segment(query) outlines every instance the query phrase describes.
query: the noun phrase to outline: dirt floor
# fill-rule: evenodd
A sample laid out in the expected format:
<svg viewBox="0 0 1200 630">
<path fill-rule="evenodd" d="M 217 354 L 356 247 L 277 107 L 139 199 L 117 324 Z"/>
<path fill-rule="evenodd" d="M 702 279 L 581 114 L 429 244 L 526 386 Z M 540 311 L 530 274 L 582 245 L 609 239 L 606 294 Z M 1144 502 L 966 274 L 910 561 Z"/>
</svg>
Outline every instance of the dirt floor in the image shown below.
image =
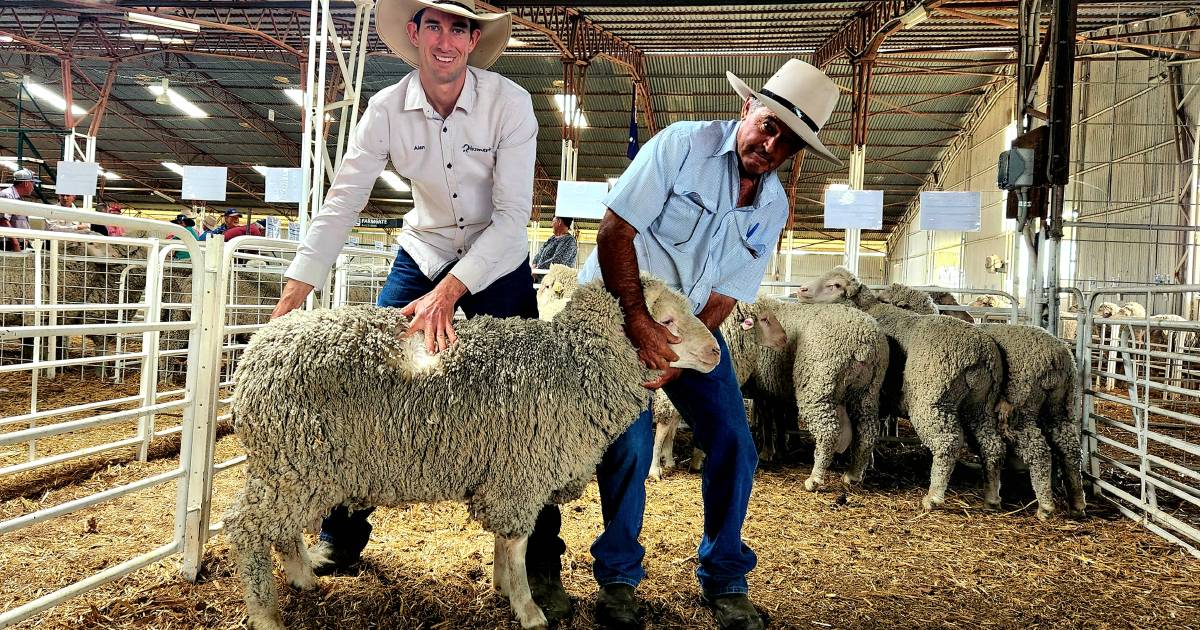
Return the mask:
<svg viewBox="0 0 1200 630">
<path fill-rule="evenodd" d="M 983 512 L 976 472 L 960 466 L 945 511 L 923 515 L 917 506 L 927 477 L 928 456 L 919 448 L 883 446 L 864 488 L 846 489 L 837 481 L 818 494 L 802 490 L 811 454 L 801 451 L 792 465 L 764 467 L 757 480 L 744 537 L 760 559 L 749 579 L 754 600 L 769 614 L 774 628 L 1200 628 L 1200 561 L 1102 505 L 1092 506 L 1090 518 L 1079 522 L 1058 518 L 1044 524 L 1033 517 L 1027 480 L 1007 476 L 1005 513 Z M 357 576 L 322 578 L 316 591 L 300 593 L 281 585 L 282 610 L 290 628 L 517 628 L 505 601 L 491 590 L 491 539 L 455 503 L 379 510 L 364 567 Z M 0 537 L 0 609 L 7 609 L 171 540 L 175 487 L 173 483 Z M 141 570 L 20 624 L 19 628 L 239 628 L 244 621 L 239 583 L 223 536 L 209 543 L 202 580 L 194 585 L 179 578 L 177 557 Z M 637 592 L 647 601 L 650 628 L 712 628 L 712 616 L 700 605 L 693 572 L 701 517 L 699 476 L 676 469 L 661 482 L 650 484 L 644 536 L 648 577 Z M 145 464 L 114 456 L 34 472 L 0 483 L 0 520 L 172 469 L 178 464 L 169 441 L 162 441 Z M 576 601 L 576 615 L 562 628 L 590 628 L 594 591 L 588 546 L 601 527 L 594 483 L 585 498 L 565 508 L 563 537 L 568 544 L 563 580 Z M 216 477 L 214 519 L 218 519 L 242 481 L 240 466 Z M 240 453 L 235 436 L 225 434 L 217 445 L 218 462 Z"/>
</svg>

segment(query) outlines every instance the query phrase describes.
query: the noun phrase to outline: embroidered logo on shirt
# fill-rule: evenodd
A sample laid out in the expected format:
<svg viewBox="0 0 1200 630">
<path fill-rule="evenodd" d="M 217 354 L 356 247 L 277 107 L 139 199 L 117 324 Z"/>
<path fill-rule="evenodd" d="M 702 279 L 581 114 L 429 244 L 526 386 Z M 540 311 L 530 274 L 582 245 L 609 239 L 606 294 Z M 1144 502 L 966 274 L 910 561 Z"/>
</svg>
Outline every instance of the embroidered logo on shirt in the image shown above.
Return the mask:
<svg viewBox="0 0 1200 630">
<path fill-rule="evenodd" d="M 427 147 L 424 145 L 415 145 L 412 150 L 417 151 L 423 150 Z"/>
<path fill-rule="evenodd" d="M 493 149 L 490 147 L 483 148 L 475 147 L 469 144 L 464 144 L 462 147 L 462 151 L 465 153 L 475 152 L 486 153 L 490 153 Z"/>
</svg>

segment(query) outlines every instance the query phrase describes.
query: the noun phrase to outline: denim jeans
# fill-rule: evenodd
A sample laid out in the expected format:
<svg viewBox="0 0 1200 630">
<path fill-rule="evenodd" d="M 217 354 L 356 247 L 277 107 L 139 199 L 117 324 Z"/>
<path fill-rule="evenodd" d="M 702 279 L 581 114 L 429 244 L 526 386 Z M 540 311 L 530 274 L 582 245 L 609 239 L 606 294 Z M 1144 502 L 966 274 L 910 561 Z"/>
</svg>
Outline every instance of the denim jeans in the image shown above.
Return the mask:
<svg viewBox="0 0 1200 630">
<path fill-rule="evenodd" d="M 532 277 L 527 258 L 517 269 L 503 276 L 478 293 L 465 295 L 457 302 L 467 316 L 488 315 L 499 317 L 538 318 L 536 294 L 532 286 Z M 436 278 L 428 279 L 408 253 L 401 249 L 396 256 L 393 266 L 377 300 L 379 306 L 402 307 L 430 292 L 453 268 L 449 267 Z M 527 548 L 527 570 L 531 573 L 535 571 L 556 570 L 560 564 L 559 558 L 565 550 L 565 545 L 558 536 L 561 526 L 561 516 L 557 506 L 547 505 L 539 515 Z M 361 510 L 350 514 L 344 506 L 337 506 L 323 522 L 320 537 L 342 551 L 356 555 L 366 547 L 372 527 L 367 519 L 374 509 Z"/>
<path fill-rule="evenodd" d="M 696 573 L 705 595 L 712 597 L 726 594 L 747 592 L 746 575 L 756 566 L 756 554 L 742 541 L 741 534 L 758 460 L 745 415 L 742 396 L 724 339 L 718 331 L 715 336 L 722 352 L 720 365 L 709 374 L 688 370 L 663 389 L 693 431 L 695 443 L 706 453 L 701 488 L 704 510 L 703 531 L 698 550 L 699 566 Z M 645 576 L 642 564 L 645 552 L 638 540 L 641 531 L 646 498 L 645 483 L 651 462 L 653 442 L 653 421 L 647 408 L 625 434 L 618 438 L 604 455 L 597 473 L 605 529 L 591 547 L 594 577 L 600 585 L 619 584 L 637 585 Z"/>
</svg>

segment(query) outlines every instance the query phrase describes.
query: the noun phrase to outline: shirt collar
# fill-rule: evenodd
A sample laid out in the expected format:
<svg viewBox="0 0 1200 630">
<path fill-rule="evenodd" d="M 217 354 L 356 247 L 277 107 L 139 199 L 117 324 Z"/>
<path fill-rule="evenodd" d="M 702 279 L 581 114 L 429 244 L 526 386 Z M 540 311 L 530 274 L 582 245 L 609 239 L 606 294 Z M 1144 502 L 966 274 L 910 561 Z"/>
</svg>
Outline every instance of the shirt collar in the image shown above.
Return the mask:
<svg viewBox="0 0 1200 630">
<path fill-rule="evenodd" d="M 411 110 L 423 109 L 428 113 L 433 113 L 432 107 L 429 103 L 420 81 L 419 73 L 414 71 L 407 77 L 409 81 L 405 95 L 404 110 Z M 470 114 L 476 102 L 477 96 L 477 80 L 473 69 L 468 65 L 464 86 L 456 104 L 456 109 L 461 109 Z"/>
<path fill-rule="evenodd" d="M 741 121 L 733 121 L 733 125 L 730 125 L 722 142 L 712 156 L 718 156 L 727 153 L 736 152 L 736 144 L 737 132 L 741 125 Z"/>
</svg>

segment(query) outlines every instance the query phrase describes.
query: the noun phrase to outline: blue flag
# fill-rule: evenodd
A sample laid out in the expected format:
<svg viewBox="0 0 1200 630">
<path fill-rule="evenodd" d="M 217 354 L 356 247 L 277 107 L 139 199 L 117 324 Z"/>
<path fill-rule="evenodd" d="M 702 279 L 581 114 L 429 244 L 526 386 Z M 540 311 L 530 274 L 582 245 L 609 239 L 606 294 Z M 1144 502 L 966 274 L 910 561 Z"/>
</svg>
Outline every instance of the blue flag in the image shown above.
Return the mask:
<svg viewBox="0 0 1200 630">
<path fill-rule="evenodd" d="M 635 90 L 631 100 L 631 106 L 629 132 L 627 151 L 627 156 L 630 160 L 634 159 L 639 150 L 636 102 L 637 98 Z"/>
</svg>

